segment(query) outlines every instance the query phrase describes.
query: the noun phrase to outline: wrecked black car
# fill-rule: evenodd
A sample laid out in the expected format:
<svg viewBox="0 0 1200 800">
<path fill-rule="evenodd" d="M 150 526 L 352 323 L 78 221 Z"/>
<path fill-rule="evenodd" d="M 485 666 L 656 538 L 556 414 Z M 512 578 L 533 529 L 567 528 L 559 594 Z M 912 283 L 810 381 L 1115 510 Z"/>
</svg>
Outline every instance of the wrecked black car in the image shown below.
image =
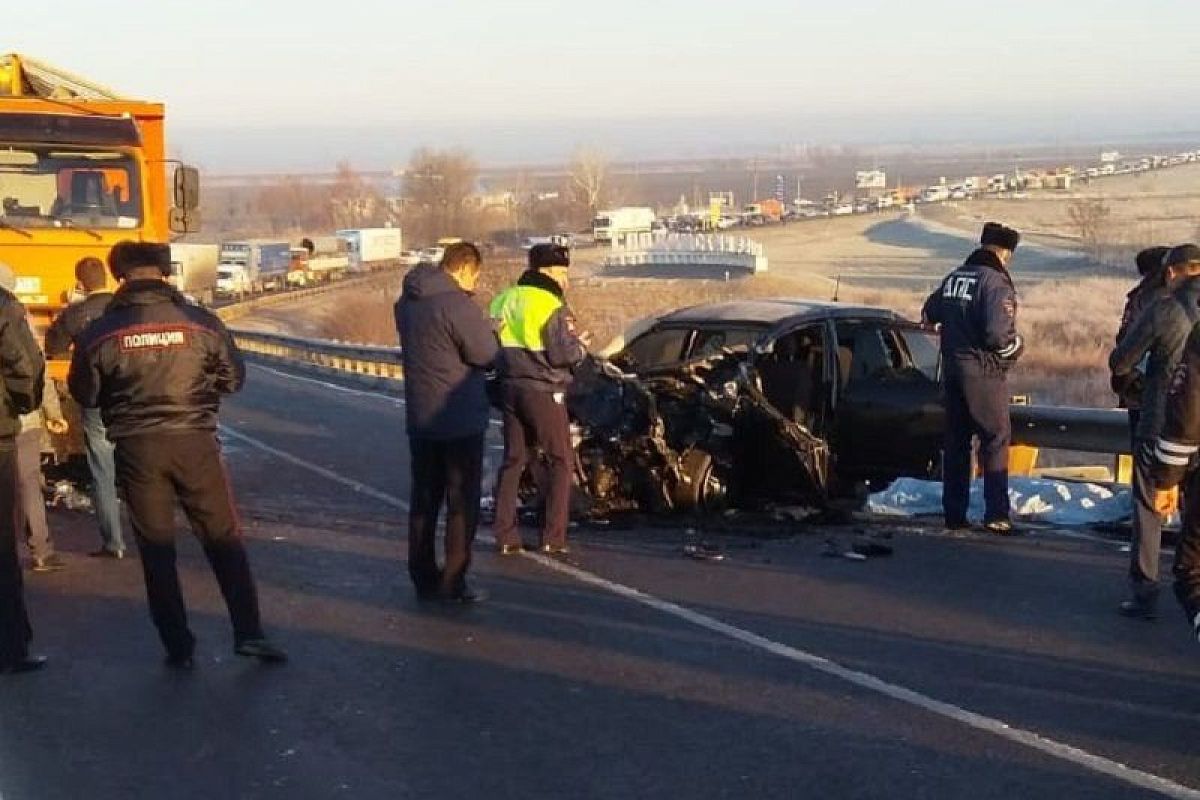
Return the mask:
<svg viewBox="0 0 1200 800">
<path fill-rule="evenodd" d="M 937 334 L 886 309 L 804 301 L 773 300 L 722 303 L 686 308 L 652 320 L 579 370 L 568 404 L 573 423 L 579 485 L 593 515 L 627 511 L 717 512 L 729 507 L 756 508 L 785 502 L 825 507 L 833 498 L 854 495 L 863 485 L 882 486 L 901 476 L 930 477 L 939 462 L 943 420 L 938 383 Z"/>
</svg>

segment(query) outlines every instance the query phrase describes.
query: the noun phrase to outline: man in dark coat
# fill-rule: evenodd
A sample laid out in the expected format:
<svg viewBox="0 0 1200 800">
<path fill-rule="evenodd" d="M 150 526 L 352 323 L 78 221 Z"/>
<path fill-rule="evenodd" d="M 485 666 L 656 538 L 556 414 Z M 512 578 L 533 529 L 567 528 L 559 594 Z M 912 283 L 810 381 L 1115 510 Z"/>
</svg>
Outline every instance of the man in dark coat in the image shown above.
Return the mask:
<svg viewBox="0 0 1200 800">
<path fill-rule="evenodd" d="M 467 574 L 479 516 L 483 443 L 490 415 L 485 386 L 485 371 L 493 365 L 498 349 L 497 339 L 485 315 L 472 298 L 482 267 L 482 255 L 473 244 L 459 243 L 448 246 L 439 265 L 419 265 L 405 277 L 402 293 L 394 308 L 402 352 L 412 483 L 408 538 L 409 547 L 408 568 L 419 598 L 474 603 L 485 598 L 485 594 L 467 583 Z M 438 568 L 435 549 L 438 516 L 444 501 L 447 508 L 444 564 Z"/>
<path fill-rule="evenodd" d="M 1175 581 L 1174 590 L 1196 638 L 1200 640 L 1200 468 L 1200 365 L 1200 326 L 1190 333 L 1179 362 L 1174 369 L 1168 384 L 1161 434 L 1151 451 L 1143 450 L 1136 455 L 1150 462 L 1150 476 L 1158 490 L 1166 490 L 1186 484 L 1183 514 L 1173 569 Z M 1200 264 L 1200 248 L 1190 244 L 1179 246 L 1176 258 L 1188 254 Z"/>
<path fill-rule="evenodd" d="M 502 351 L 498 361 L 504 430 L 504 459 L 498 475 L 494 529 L 501 554 L 509 555 L 522 551 L 517 516 L 519 485 L 533 448 L 540 448 L 546 458 L 545 507 L 540 548 L 547 554 L 566 554 L 573 467 L 569 420 L 565 403 L 566 392 L 572 380 L 572 369 L 586 358 L 588 337 L 576 331 L 575 320 L 564 298 L 569 279 L 570 252 L 564 245 L 537 244 L 529 252 L 529 266 L 516 283 L 494 298 L 489 310 L 498 327 Z"/>
<path fill-rule="evenodd" d="M 1119 344 L 1127 331 L 1146 308 L 1150 307 L 1159 299 L 1169 294 L 1167 275 L 1163 262 L 1170 248 L 1165 246 L 1157 246 L 1141 250 L 1134 259 L 1140 278 L 1138 284 L 1128 292 L 1114 343 Z M 1118 406 L 1129 410 L 1131 440 L 1136 437 L 1140 408 L 1140 399 L 1143 387 L 1142 372 L 1136 369 L 1125 376 L 1112 376 L 1111 388 L 1118 397 Z"/>
<path fill-rule="evenodd" d="M 27 321 L 24 308 L 10 291 L 0 287 L 0 378 L 5 402 L 0 410 L 0 674 L 29 672 L 44 667 L 45 658 L 29 655 L 28 648 L 32 633 L 24 602 L 20 562 L 17 555 L 18 505 L 16 438 L 20 425 L 19 416 L 41 408 L 45 363 Z M 0 272 L 11 277 L 11 268 L 0 263 Z M 9 282 L 0 278 L 0 286 Z"/>
<path fill-rule="evenodd" d="M 1012 531 L 1008 493 L 1008 449 L 1011 436 L 1007 372 L 1023 352 L 1024 344 L 1016 329 L 1017 299 L 1014 285 L 1007 268 L 1020 239 L 1019 232 L 991 221 L 982 228 L 981 246 L 930 295 L 923 308 L 924 321 L 940 326 L 946 417 L 943 473 L 943 505 L 947 529 L 967 529 L 972 440 L 977 437 L 984 476 L 985 529 L 1001 536 Z"/>
<path fill-rule="evenodd" d="M 1163 266 L 1168 272 L 1171 292 L 1159 296 L 1140 312 L 1128 327 L 1109 359 L 1114 385 L 1131 383 L 1130 375 L 1145 362 L 1137 426 L 1134 432 L 1133 453 L 1152 449 L 1161 432 L 1171 375 L 1182 356 L 1187 339 L 1200 317 L 1200 251 L 1194 252 L 1185 246 L 1171 249 Z M 1135 457 L 1132 485 L 1133 499 L 1133 529 L 1130 570 L 1131 597 L 1120 604 L 1119 609 L 1123 615 L 1150 619 L 1157 617 L 1158 580 L 1161 542 L 1161 518 L 1155 506 L 1154 488 L 1150 474 L 1152 459 Z"/>
<path fill-rule="evenodd" d="M 81 413 L 88 465 L 92 478 L 92 495 L 100 528 L 102 546 L 90 554 L 94 557 L 120 559 L 126 554 L 121 525 L 120 510 L 115 482 L 115 449 L 107 434 L 99 408 L 84 408 Z M 114 295 L 106 287 L 106 266 L 97 257 L 86 257 L 75 265 L 76 287 L 84 294 L 83 298 L 71 304 L 58 315 L 46 333 L 46 355 L 52 359 L 66 359 L 83 331 L 106 310 Z"/>
<path fill-rule="evenodd" d="M 176 566 L 175 510 L 181 506 L 202 546 L 226 602 L 234 631 L 234 653 L 268 663 L 285 662 L 286 654 L 264 637 L 257 593 L 216 432 L 221 397 L 241 390 L 245 376 L 244 364 L 232 337 L 217 316 L 193 304 L 166 282 L 171 268 L 169 245 L 126 241 L 112 247 L 108 267 L 121 285 L 108 307 L 76 340 L 68 382 L 72 396 L 84 408 L 98 408 L 115 447 L 116 475 L 140 553 L 151 615 L 167 653 L 166 664 L 174 669 L 192 669 L 195 639 L 189 628 Z"/>
</svg>

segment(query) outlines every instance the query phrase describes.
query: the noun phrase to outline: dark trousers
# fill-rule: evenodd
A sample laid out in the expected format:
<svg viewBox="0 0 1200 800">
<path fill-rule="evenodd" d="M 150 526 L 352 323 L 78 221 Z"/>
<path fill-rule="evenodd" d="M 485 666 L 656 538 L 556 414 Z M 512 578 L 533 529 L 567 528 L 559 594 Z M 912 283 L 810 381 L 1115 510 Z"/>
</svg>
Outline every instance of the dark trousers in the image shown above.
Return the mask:
<svg viewBox="0 0 1200 800">
<path fill-rule="evenodd" d="M 19 527 L 18 486 L 15 441 L 11 438 L 0 439 L 0 667 L 11 665 L 27 657 L 32 633 L 24 602 L 21 567 L 17 552 L 17 539 Z"/>
<path fill-rule="evenodd" d="M 1173 568 L 1175 593 L 1190 622 L 1194 621 L 1200 612 L 1200 469 L 1191 471 L 1186 480 L 1183 501 L 1182 523 Z"/>
<path fill-rule="evenodd" d="M 420 593 L 440 593 L 452 596 L 463 590 L 478 524 L 481 489 L 483 434 L 461 438 L 441 440 L 410 437 L 412 484 L 408 537 L 408 570 L 414 584 Z M 435 549 L 438 516 L 444 502 L 447 510 L 444 546 L 444 564 L 439 570 Z"/>
<path fill-rule="evenodd" d="M 1006 378 L 1001 375 L 947 375 L 945 382 L 946 423 L 943 468 L 943 507 L 947 525 L 966 522 L 972 469 L 972 440 L 977 437 L 979 444 L 979 456 L 984 476 L 985 520 L 1008 520 L 1010 510 L 1008 494 L 1008 450 L 1011 438 L 1010 401 Z"/>
<path fill-rule="evenodd" d="M 517 510 L 520 482 L 534 448 L 540 449 L 547 461 L 547 478 L 542 488 L 545 493 L 544 523 L 541 538 L 542 545 L 565 546 L 569 517 L 573 467 L 569 419 L 561 394 L 517 386 L 506 386 L 502 391 L 501 403 L 504 431 L 504 456 L 497 480 L 494 532 L 499 545 L 516 545 L 521 543 L 518 527 Z"/>
<path fill-rule="evenodd" d="M 175 529 L 175 505 L 181 506 L 195 535 L 199 538 L 228 608 L 236 642 L 263 637 L 257 593 L 243 541 L 231 489 L 216 437 L 211 431 L 173 434 L 152 434 L 118 439 L 115 451 L 117 485 L 127 508 L 131 527 L 140 552 L 151 615 L 169 655 L 191 654 L 195 640 L 189 629 L 176 566 Z"/>
<path fill-rule="evenodd" d="M 1145 604 L 1153 604 L 1157 601 L 1162 527 L 1160 516 L 1154 507 L 1154 485 L 1150 472 L 1150 463 L 1146 460 L 1135 456 L 1133 465 L 1132 490 L 1133 517 L 1130 566 L 1129 573 L 1132 593 L 1135 599 Z M 1133 453 L 1137 454 L 1142 449 L 1153 444 L 1149 440 L 1135 439 L 1133 443 Z"/>
</svg>

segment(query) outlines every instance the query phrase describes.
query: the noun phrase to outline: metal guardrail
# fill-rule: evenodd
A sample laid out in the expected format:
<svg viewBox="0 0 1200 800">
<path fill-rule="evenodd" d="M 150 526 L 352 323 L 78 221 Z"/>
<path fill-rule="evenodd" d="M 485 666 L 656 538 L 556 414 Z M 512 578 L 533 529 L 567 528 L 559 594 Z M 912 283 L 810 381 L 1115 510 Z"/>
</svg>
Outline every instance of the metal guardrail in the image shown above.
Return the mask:
<svg viewBox="0 0 1200 800">
<path fill-rule="evenodd" d="M 327 371 L 371 377 L 387 381 L 398 381 L 402 379 L 401 352 L 399 347 L 351 344 L 237 329 L 231 331 L 239 348 L 248 353 L 274 360 L 314 367 Z"/>
<path fill-rule="evenodd" d="M 1111 454 L 1129 454 L 1131 449 L 1128 415 L 1125 410 L 1027 405 L 1013 405 L 1010 412 L 1013 443 L 1042 448 Z"/>
</svg>

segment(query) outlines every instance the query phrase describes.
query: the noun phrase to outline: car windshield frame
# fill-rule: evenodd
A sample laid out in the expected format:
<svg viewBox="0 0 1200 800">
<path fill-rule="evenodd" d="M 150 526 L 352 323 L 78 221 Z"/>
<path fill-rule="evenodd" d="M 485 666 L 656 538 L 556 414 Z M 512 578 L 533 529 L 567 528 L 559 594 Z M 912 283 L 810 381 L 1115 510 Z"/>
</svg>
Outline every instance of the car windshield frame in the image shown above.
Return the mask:
<svg viewBox="0 0 1200 800">
<path fill-rule="evenodd" d="M 753 351 L 773 330 L 770 324 L 741 321 L 696 320 L 660 323 L 641 333 L 624 346 L 613 358 L 625 368 L 635 372 L 657 372 L 671 369 L 683 364 L 710 357 L 724 350 L 743 351 Z M 673 332 L 681 332 L 679 357 L 674 360 L 647 364 L 632 363 L 630 350 L 650 337 Z M 703 352 L 696 352 L 697 337 L 718 332 L 725 333 L 727 338 L 718 349 L 707 349 Z M 748 335 L 730 342 L 728 335 L 731 331 Z"/>
</svg>

